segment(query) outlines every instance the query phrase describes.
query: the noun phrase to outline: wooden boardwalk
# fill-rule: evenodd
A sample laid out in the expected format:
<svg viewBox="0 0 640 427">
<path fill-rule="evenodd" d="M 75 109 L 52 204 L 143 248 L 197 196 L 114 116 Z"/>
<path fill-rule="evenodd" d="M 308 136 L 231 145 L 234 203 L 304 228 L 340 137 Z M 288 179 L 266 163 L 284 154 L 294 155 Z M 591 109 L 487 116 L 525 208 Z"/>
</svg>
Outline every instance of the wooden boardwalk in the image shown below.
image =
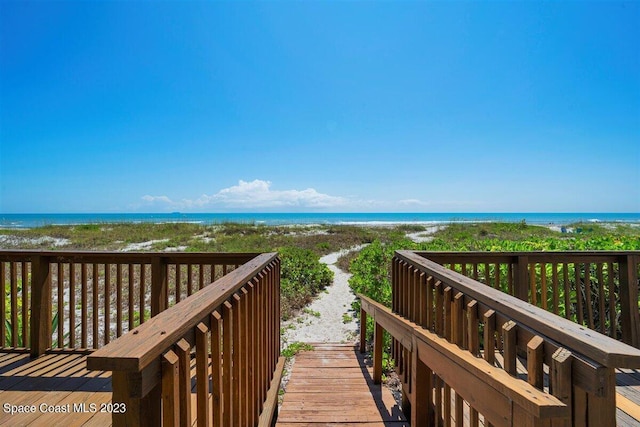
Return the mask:
<svg viewBox="0 0 640 427">
<path fill-rule="evenodd" d="M 335 425 L 367 427 L 380 426 L 409 426 L 388 389 L 372 383 L 371 372 L 363 357 L 352 345 L 338 344 L 315 344 L 315 351 L 303 352 L 297 356 L 285 394 L 277 425 L 287 427 Z M 110 372 L 86 371 L 86 354 L 70 352 L 53 352 L 31 360 L 27 351 L 0 352 L 0 425 L 65 426 L 102 426 L 111 424 L 110 413 L 100 411 L 100 405 L 109 403 L 112 397 Z M 617 371 L 617 426 L 640 426 L 640 370 L 622 369 Z M 4 409 L 5 404 L 17 406 L 35 406 L 35 412 L 26 414 L 9 414 Z M 192 421 L 196 418 L 195 391 L 192 395 Z M 42 411 L 56 409 L 70 410 L 68 413 L 49 413 Z M 92 403 L 96 405 L 95 413 L 91 407 Z"/>
<path fill-rule="evenodd" d="M 373 384 L 371 370 L 365 363 L 364 358 L 353 345 L 341 344 L 314 344 L 315 350 L 301 353 L 296 356 L 290 379 L 287 385 L 283 403 L 278 418 L 277 427 L 298 427 L 306 425 L 318 426 L 331 425 L 368 427 L 381 426 L 409 426 L 389 390 L 383 386 Z"/>
</svg>

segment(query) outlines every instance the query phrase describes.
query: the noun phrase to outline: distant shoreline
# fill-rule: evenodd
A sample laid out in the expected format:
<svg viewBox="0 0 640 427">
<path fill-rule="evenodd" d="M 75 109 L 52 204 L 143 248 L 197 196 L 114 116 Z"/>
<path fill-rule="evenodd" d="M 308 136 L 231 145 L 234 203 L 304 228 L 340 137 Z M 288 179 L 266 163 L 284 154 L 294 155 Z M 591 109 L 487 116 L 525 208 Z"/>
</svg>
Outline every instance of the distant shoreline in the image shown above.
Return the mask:
<svg viewBox="0 0 640 427">
<path fill-rule="evenodd" d="M 558 226 L 580 222 L 607 223 L 640 223 L 640 213 L 177 213 L 125 213 L 115 214 L 111 213 L 81 214 L 0 214 L 0 229 L 22 229 L 53 225 L 66 225 L 71 226 L 91 224 L 142 223 L 191 223 L 205 225 L 232 223 L 277 226 L 299 225 L 304 226 L 349 225 L 378 227 L 382 226 L 415 225 L 431 226 L 436 225 L 458 223 L 508 222 L 516 223 L 523 221 L 531 225 Z"/>
</svg>

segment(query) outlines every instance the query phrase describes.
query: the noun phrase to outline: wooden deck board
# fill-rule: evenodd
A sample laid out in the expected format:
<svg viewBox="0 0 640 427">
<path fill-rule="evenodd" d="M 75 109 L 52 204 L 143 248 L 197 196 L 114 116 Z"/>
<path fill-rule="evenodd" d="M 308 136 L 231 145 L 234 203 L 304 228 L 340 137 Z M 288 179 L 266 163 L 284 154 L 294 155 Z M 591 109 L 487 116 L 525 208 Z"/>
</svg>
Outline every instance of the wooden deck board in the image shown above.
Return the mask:
<svg viewBox="0 0 640 427">
<path fill-rule="evenodd" d="M 628 369 L 616 369 L 616 409 L 617 426 L 626 426 L 631 425 L 636 426 L 640 425 L 640 369 Z M 517 360 L 517 371 L 520 378 L 526 380 L 526 369 L 519 357 Z M 500 366 L 502 363 L 502 357 L 496 352 L 496 361 Z M 548 386 L 546 375 L 545 378 L 545 390 Z M 545 374 L 548 374 L 548 370 L 545 365 Z"/>
<path fill-rule="evenodd" d="M 617 416 L 617 422 L 619 426 L 634 425 L 640 425 L 640 370 L 636 369 L 618 369 L 616 372 L 616 394 Z"/>
<path fill-rule="evenodd" d="M 110 402 L 112 398 L 110 372 L 86 371 L 86 355 L 74 353 L 50 353 L 36 359 L 30 359 L 28 354 L 12 353 L 0 353 L 0 425 L 59 426 L 79 426 L 91 421 L 100 426 L 111 425 L 111 414 L 99 412 L 101 403 Z M 5 404 L 16 405 L 35 406 L 35 412 L 26 414 L 10 414 L 2 410 Z M 70 413 L 49 413 L 41 411 L 41 404 L 67 409 Z M 81 412 L 79 406 L 84 403 L 87 412 Z M 91 410 L 91 403 L 96 405 L 96 413 Z"/>
<path fill-rule="evenodd" d="M 409 426 L 389 390 L 379 385 L 374 385 L 371 376 L 371 372 L 360 355 L 352 345 L 322 343 L 314 345 L 314 351 L 304 352 L 296 356 L 290 379 L 287 385 L 283 403 L 278 416 L 277 426 L 284 427 L 317 426 L 358 426 L 363 427 L 386 426 Z"/>
<path fill-rule="evenodd" d="M 363 427 L 408 425 L 388 389 L 372 384 L 371 371 L 355 348 L 345 345 L 333 346 L 323 343 L 314 350 L 297 355 L 278 420 L 278 425 L 282 427 L 318 426 L 356 426 Z M 85 355 L 74 353 L 50 353 L 32 361 L 26 352 L 0 352 L 0 425 L 63 426 L 102 426 L 111 424 L 111 417 L 109 413 L 74 412 L 67 414 L 47 414 L 40 412 L 38 406 L 42 403 L 50 405 L 78 405 L 84 403 L 88 409 L 91 402 L 99 406 L 111 400 L 110 372 L 86 371 Z M 640 369 L 621 369 L 616 371 L 617 388 L 617 422 L 619 426 L 640 425 Z M 16 405 L 36 405 L 36 414 L 10 415 L 1 410 L 5 403 Z M 193 422 L 196 417 L 195 394 L 192 394 Z"/>
</svg>

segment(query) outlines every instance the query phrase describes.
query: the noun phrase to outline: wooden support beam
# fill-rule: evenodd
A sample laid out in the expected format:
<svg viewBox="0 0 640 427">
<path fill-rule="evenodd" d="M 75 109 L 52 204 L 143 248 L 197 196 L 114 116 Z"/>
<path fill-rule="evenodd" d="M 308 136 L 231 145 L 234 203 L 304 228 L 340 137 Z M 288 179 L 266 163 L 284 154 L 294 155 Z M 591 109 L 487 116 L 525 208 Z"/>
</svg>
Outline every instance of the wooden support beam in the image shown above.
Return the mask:
<svg viewBox="0 0 640 427">
<path fill-rule="evenodd" d="M 51 290 L 50 261 L 48 257 L 44 256 L 34 256 L 32 259 L 32 280 L 31 313 L 31 332 L 30 353 L 32 357 L 37 357 L 43 354 L 47 349 L 51 348 L 52 342 L 52 333 L 51 326 L 52 318 L 51 313 L 52 309 Z"/>
</svg>

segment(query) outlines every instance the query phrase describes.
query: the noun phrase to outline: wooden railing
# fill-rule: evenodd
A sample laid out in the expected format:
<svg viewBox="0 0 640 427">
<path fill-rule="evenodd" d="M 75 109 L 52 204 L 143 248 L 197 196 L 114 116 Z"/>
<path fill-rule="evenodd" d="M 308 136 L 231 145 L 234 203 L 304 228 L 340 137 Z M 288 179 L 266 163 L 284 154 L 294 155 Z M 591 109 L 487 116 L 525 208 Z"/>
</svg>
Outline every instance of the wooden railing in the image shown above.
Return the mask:
<svg viewBox="0 0 640 427">
<path fill-rule="evenodd" d="M 268 425 L 275 412 L 279 380 L 284 361 L 280 354 L 279 324 L 280 314 L 279 294 L 280 262 L 275 253 L 257 256 L 198 292 L 152 318 L 106 346 L 88 356 L 87 369 L 112 371 L 113 398 L 114 408 L 119 407 L 127 410 L 113 414 L 113 425 L 192 425 L 194 414 L 198 425 L 231 426 Z M 192 393 L 192 379 L 195 378 L 195 394 Z"/>
<path fill-rule="evenodd" d="M 97 349 L 218 279 L 256 256 L 256 254 L 176 253 L 141 253 L 41 251 L 0 251 L 0 282 L 4 290 L 0 293 L 0 347 L 29 348 L 35 357 L 50 348 Z"/>
<path fill-rule="evenodd" d="M 411 375 L 409 399 L 404 399 L 403 408 L 413 426 L 462 425 L 478 426 L 481 419 L 484 426 L 526 426 L 561 425 L 569 419 L 570 408 L 558 398 L 512 376 L 488 362 L 467 351 L 419 325 L 391 312 L 388 308 L 360 294 L 361 304 L 361 320 L 365 325 L 368 315 L 374 319 L 373 381 L 380 384 L 382 371 L 382 334 L 385 329 L 404 350 L 411 354 L 410 366 L 405 368 Z M 451 410 L 451 391 L 455 391 L 455 406 L 452 414 Z M 365 352 L 365 340 L 362 336 L 360 351 Z M 443 395 L 441 391 L 442 383 L 450 392 Z M 468 404 L 468 410 L 463 407 L 463 398 Z M 562 390 L 559 381 L 554 388 Z"/>
<path fill-rule="evenodd" d="M 587 251 L 587 252 L 417 252 L 418 254 L 475 280 L 514 296 L 546 310 L 640 349 L 640 308 L 638 302 L 640 283 L 640 252 Z"/>
<path fill-rule="evenodd" d="M 615 425 L 615 367 L 640 368 L 640 350 L 584 327 L 456 272 L 428 259 L 431 254 L 397 250 L 392 265 L 392 309 L 394 313 L 466 351 L 476 358 L 482 357 L 489 365 L 500 368 L 512 376 L 520 376 L 536 389 L 552 394 L 572 409 L 568 425 L 577 426 Z M 455 410 L 454 419 L 459 419 L 464 400 L 469 404 L 471 425 L 476 425 L 481 409 L 475 407 L 461 389 L 457 394 L 454 376 L 465 378 L 466 372 L 461 369 L 456 373 L 432 368 L 433 376 L 431 384 L 435 391 L 433 404 L 435 417 L 443 423 L 452 417 L 451 411 Z M 391 332 L 394 337 L 392 355 L 402 379 L 404 408 L 423 401 L 425 395 L 417 394 L 420 372 L 415 372 L 415 347 L 406 346 L 407 340 Z M 469 259 L 462 258 L 457 263 L 468 264 Z M 493 423 L 492 418 L 484 412 L 488 421 Z M 447 263 L 456 263 L 455 259 L 449 258 Z M 477 392 L 472 394 L 473 399 L 479 398 Z"/>
</svg>

